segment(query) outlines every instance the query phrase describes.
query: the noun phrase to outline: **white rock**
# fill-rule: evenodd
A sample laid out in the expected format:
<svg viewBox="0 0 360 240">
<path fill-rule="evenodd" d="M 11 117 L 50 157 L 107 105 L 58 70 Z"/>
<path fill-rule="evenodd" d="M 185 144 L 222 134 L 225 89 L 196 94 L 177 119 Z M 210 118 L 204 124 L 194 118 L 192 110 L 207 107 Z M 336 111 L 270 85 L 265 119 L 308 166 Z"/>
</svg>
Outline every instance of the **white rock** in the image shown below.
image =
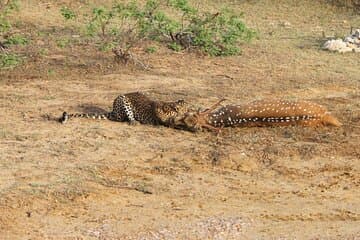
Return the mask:
<svg viewBox="0 0 360 240">
<path fill-rule="evenodd" d="M 345 42 L 344 41 L 340 39 L 335 39 L 337 40 L 330 40 L 326 41 L 323 47 L 323 48 L 328 50 L 331 51 L 340 51 L 338 50 L 343 49 L 347 47 Z"/>
<path fill-rule="evenodd" d="M 339 53 L 351 52 L 354 50 L 352 48 L 346 47 L 344 48 L 342 48 L 336 51 L 340 52 Z"/>
<path fill-rule="evenodd" d="M 355 44 L 350 42 L 348 42 L 347 41 L 346 46 L 352 49 L 358 48 L 359 47 Z"/>
<path fill-rule="evenodd" d="M 344 40 L 340 39 L 333 40 L 329 40 L 324 43 L 323 48 L 328 50 L 331 51 L 336 51 L 342 53 L 354 51 L 352 52 L 360 52 L 360 29 L 356 29 L 352 34 L 344 38 Z"/>
</svg>

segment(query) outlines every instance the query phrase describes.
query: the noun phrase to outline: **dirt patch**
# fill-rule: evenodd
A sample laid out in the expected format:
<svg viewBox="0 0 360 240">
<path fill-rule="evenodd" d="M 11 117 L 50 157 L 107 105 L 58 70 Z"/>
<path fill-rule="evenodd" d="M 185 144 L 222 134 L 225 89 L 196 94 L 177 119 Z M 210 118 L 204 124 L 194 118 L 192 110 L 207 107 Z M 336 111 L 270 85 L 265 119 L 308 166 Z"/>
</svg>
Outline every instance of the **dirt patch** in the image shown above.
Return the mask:
<svg viewBox="0 0 360 240">
<path fill-rule="evenodd" d="M 3 116 L 0 120 L 0 235 L 4 239 L 235 239 L 243 238 L 275 239 L 360 239 L 360 163 L 360 108 L 358 55 L 354 54 L 339 55 L 320 50 L 322 31 L 346 33 L 350 26 L 359 22 L 360 18 L 343 10 L 310 1 L 284 1 L 276 3 L 246 1 L 232 6 L 245 12 L 245 21 L 260 31 L 260 39 L 244 47 L 242 55 L 236 57 L 214 58 L 184 53 L 174 53 L 162 47 L 156 54 L 144 55 L 153 68 L 147 72 L 134 68 L 124 68 L 114 62 L 111 53 L 101 52 L 75 43 L 68 48 L 58 48 L 53 41 L 67 30 L 55 31 L 46 37 L 43 45 L 33 45 L 20 51 L 35 53 L 47 48 L 47 58 L 36 54 L 20 68 L 0 72 L 0 106 Z M 108 111 L 117 94 L 143 90 L 152 97 L 162 100 L 184 99 L 199 106 L 210 106 L 223 96 L 233 103 L 241 103 L 263 98 L 306 99 L 326 106 L 344 125 L 340 128 L 313 128 L 291 127 L 267 128 L 227 128 L 219 137 L 209 132 L 192 133 L 161 127 L 79 119 L 62 125 L 53 120 L 64 111 Z M 51 11 L 49 18 L 59 11 L 60 5 L 54 4 L 42 11 Z M 23 16 L 30 22 L 44 21 L 29 13 Z M 29 31 L 48 32 L 49 26 L 44 24 Z M 50 23 L 56 27 L 60 20 L 55 17 Z M 339 21 L 332 19 L 335 13 Z"/>
</svg>

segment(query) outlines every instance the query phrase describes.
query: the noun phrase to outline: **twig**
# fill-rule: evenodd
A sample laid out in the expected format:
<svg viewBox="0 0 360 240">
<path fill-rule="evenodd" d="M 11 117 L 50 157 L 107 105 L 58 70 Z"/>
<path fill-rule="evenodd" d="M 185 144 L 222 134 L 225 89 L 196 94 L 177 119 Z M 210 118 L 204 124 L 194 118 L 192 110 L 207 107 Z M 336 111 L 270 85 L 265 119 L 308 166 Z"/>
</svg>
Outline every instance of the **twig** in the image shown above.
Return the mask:
<svg viewBox="0 0 360 240">
<path fill-rule="evenodd" d="M 144 70 L 148 70 L 150 67 L 149 65 L 144 63 L 132 54 L 129 50 L 132 46 L 132 45 L 125 50 L 122 48 L 115 48 L 112 50 L 115 55 L 115 59 L 117 62 L 121 62 L 126 65 L 131 61 L 132 61 L 134 65 L 142 67 Z"/>
<path fill-rule="evenodd" d="M 0 42 L 0 50 L 3 52 L 8 52 L 7 48 L 8 50 L 8 47 L 4 45 L 4 44 Z"/>
</svg>

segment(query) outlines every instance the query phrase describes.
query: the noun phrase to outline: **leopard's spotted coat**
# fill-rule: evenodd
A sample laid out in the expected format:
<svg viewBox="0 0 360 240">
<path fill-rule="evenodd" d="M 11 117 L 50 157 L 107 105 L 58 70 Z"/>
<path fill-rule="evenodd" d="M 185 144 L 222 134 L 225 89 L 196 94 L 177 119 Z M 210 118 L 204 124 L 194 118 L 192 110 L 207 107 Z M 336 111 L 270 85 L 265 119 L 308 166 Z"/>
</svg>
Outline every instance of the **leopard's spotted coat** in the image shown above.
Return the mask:
<svg viewBox="0 0 360 240">
<path fill-rule="evenodd" d="M 191 109 L 190 105 L 183 100 L 174 101 L 172 102 L 156 101 L 152 100 L 140 92 L 133 92 L 122 95 L 120 95 L 113 101 L 113 110 L 110 112 L 102 114 L 92 113 L 81 113 L 69 114 L 65 111 L 60 119 L 60 123 L 65 123 L 71 118 L 78 118 L 109 119 L 109 120 L 122 122 L 127 121 L 131 124 L 139 122 L 143 124 L 164 125 L 171 125 L 170 120 L 179 115 L 183 115 Z"/>
</svg>

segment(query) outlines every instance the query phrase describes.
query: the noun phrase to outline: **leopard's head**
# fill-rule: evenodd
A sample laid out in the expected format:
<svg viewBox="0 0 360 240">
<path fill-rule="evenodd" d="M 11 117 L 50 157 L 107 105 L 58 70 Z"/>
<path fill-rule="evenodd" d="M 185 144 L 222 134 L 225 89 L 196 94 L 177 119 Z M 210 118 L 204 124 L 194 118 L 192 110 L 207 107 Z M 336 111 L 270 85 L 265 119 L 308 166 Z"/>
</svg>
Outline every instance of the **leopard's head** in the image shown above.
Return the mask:
<svg viewBox="0 0 360 240">
<path fill-rule="evenodd" d="M 155 110 L 157 116 L 162 123 L 166 125 L 170 125 L 174 118 L 185 115 L 188 112 L 192 111 L 192 106 L 187 102 L 183 100 L 176 100 L 178 101 L 170 102 L 161 102 L 156 105 Z"/>
<path fill-rule="evenodd" d="M 220 128 L 212 125 L 214 124 L 209 120 L 212 117 L 209 117 L 218 106 L 220 106 L 221 102 L 225 101 L 225 99 L 222 99 L 216 103 L 208 109 L 204 110 L 199 109 L 197 110 L 191 109 L 193 108 L 188 108 L 185 112 L 181 113 L 179 113 L 175 116 L 170 118 L 169 125 L 175 128 L 178 128 L 193 131 L 197 131 L 203 129 L 201 128 L 206 128 L 210 130 L 212 130 L 218 133 L 220 132 Z"/>
</svg>

